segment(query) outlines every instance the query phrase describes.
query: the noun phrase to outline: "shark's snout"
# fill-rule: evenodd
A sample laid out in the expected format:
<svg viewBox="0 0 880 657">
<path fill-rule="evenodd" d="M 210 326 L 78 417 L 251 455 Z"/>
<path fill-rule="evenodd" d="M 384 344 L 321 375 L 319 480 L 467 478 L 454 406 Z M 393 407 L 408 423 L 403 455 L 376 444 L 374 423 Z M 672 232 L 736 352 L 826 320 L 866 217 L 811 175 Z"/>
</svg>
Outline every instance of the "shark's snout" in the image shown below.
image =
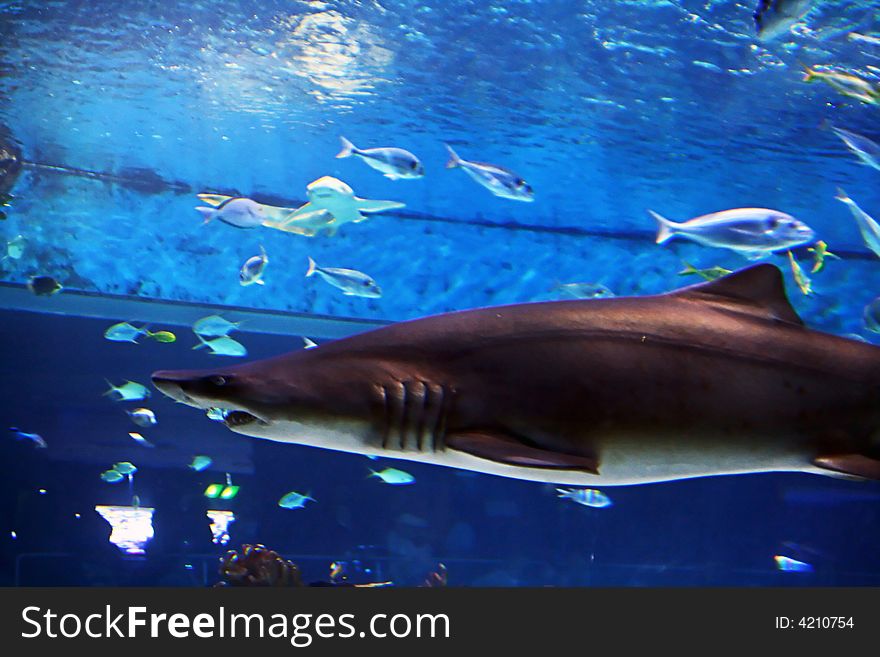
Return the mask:
<svg viewBox="0 0 880 657">
<path fill-rule="evenodd" d="M 249 399 L 242 395 L 240 383 L 233 373 L 227 371 L 209 370 L 190 371 L 181 370 L 177 371 L 158 371 L 153 373 L 151 377 L 154 386 L 164 394 L 176 401 L 198 408 L 222 408 L 228 411 L 225 420 L 227 426 L 232 429 L 256 422 L 264 426 L 268 424 L 267 420 L 247 410 L 252 405 Z"/>
<path fill-rule="evenodd" d="M 184 376 L 183 372 L 167 371 L 158 371 L 151 374 L 151 379 L 154 386 L 161 392 L 167 396 L 177 401 L 185 403 L 192 403 L 193 400 L 187 396 L 183 389 L 183 384 L 192 377 Z"/>
</svg>

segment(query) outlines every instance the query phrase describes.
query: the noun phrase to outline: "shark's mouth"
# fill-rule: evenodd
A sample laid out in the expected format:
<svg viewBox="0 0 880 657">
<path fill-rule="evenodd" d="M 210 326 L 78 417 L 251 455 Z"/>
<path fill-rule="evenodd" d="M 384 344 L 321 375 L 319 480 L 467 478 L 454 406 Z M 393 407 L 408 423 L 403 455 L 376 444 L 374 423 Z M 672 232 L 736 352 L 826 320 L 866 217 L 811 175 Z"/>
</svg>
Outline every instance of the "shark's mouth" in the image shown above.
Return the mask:
<svg viewBox="0 0 880 657">
<path fill-rule="evenodd" d="M 228 413 L 225 418 L 225 423 L 228 428 L 235 428 L 245 426 L 254 423 L 264 426 L 268 425 L 268 423 L 260 418 L 245 411 L 237 410 Z"/>
</svg>

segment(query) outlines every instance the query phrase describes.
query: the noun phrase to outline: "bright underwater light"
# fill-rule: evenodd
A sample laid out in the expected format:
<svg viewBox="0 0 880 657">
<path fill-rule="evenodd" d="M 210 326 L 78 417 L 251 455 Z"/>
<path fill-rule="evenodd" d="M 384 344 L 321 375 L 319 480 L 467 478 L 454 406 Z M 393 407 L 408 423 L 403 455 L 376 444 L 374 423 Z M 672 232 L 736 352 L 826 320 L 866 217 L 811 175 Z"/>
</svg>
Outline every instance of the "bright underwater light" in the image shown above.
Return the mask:
<svg viewBox="0 0 880 657">
<path fill-rule="evenodd" d="M 236 520 L 235 516 L 233 512 L 225 510 L 209 510 L 205 513 L 211 521 L 210 527 L 212 534 L 212 539 L 214 544 L 224 545 L 228 543 L 230 537 L 228 529 L 230 524 Z"/>
<path fill-rule="evenodd" d="M 140 555 L 145 553 L 144 546 L 155 536 L 152 524 L 153 508 L 134 506 L 117 506 L 99 505 L 94 508 L 112 527 L 109 541 L 118 547 L 122 552 L 132 555 Z"/>
</svg>

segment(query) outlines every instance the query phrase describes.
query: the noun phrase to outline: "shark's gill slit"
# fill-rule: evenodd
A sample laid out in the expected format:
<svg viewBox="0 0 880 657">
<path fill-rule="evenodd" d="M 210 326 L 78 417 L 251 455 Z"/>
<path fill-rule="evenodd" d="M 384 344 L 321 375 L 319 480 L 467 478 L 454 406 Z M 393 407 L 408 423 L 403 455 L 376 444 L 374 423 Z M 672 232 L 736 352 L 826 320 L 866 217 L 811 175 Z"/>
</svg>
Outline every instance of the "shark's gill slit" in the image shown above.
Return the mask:
<svg viewBox="0 0 880 657">
<path fill-rule="evenodd" d="M 423 381 L 417 381 L 421 388 L 422 399 L 420 412 L 418 416 L 418 420 L 415 427 L 415 437 L 416 447 L 419 453 L 423 451 L 426 432 L 431 431 L 430 418 L 430 406 L 432 398 L 432 390 L 430 384 Z"/>
<path fill-rule="evenodd" d="M 408 433 L 408 423 L 412 414 L 411 409 L 412 394 L 409 388 L 409 382 L 400 382 L 402 394 L 401 403 L 401 410 L 398 428 L 399 433 L 398 438 L 398 447 L 401 452 L 405 451 Z"/>
<path fill-rule="evenodd" d="M 395 382 L 390 385 L 383 386 L 385 401 L 385 428 L 382 445 L 384 449 L 391 449 L 396 437 L 399 443 L 401 439 L 400 435 L 395 436 L 395 431 L 400 432 L 402 418 L 404 411 L 405 390 L 403 385 L 399 382 Z"/>
<path fill-rule="evenodd" d="M 439 387 L 440 397 L 438 404 L 438 414 L 437 425 L 434 432 L 433 449 L 434 452 L 440 452 L 445 451 L 445 437 L 448 417 L 451 411 L 455 390 L 442 385 Z"/>
</svg>

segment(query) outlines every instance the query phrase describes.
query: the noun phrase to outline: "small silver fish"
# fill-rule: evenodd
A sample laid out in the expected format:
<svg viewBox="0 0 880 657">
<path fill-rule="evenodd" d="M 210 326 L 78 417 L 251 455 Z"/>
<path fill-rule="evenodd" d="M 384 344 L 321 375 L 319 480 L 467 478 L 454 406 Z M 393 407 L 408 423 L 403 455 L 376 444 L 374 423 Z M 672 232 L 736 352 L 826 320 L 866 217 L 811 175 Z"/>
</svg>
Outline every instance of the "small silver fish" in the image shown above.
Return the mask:
<svg viewBox="0 0 880 657">
<path fill-rule="evenodd" d="M 856 221 L 864 242 L 869 249 L 880 258 L 880 224 L 869 215 L 862 210 L 846 193 L 842 188 L 838 188 L 835 199 L 844 203 L 849 209 Z"/>
<path fill-rule="evenodd" d="M 386 468 L 380 471 L 375 471 L 370 468 L 370 475 L 367 477 L 376 477 L 382 480 L 384 483 L 392 485 L 405 485 L 415 483 L 415 477 L 407 472 L 393 468 Z"/>
<path fill-rule="evenodd" d="M 477 162 L 472 162 L 461 159 L 449 145 L 445 144 L 450 156 L 445 168 L 461 168 L 474 180 L 496 196 L 513 200 L 529 202 L 534 201 L 534 193 L 532 187 L 523 179 L 513 172 L 496 165 Z"/>
<path fill-rule="evenodd" d="M 310 496 L 310 492 L 304 495 L 294 491 L 291 491 L 280 498 L 278 502 L 278 506 L 288 509 L 292 509 L 303 508 L 308 500 L 315 502 L 316 500 Z"/>
<path fill-rule="evenodd" d="M 410 152 L 403 149 L 390 147 L 363 149 L 359 149 L 350 141 L 344 137 L 340 137 L 342 149 L 335 157 L 340 158 L 347 158 L 353 156 L 358 156 L 370 167 L 382 173 L 391 180 L 406 179 L 417 179 L 424 176 L 424 167 L 416 156 Z"/>
<path fill-rule="evenodd" d="M 157 424 L 157 420 L 153 411 L 146 408 L 139 408 L 132 411 L 126 411 L 133 422 L 140 427 L 147 428 Z"/>
<path fill-rule="evenodd" d="M 201 343 L 196 345 L 192 349 L 198 349 L 207 346 L 211 351 L 211 355 L 220 355 L 238 357 L 247 356 L 247 350 L 244 345 L 227 336 L 218 337 L 210 340 L 205 340 L 201 335 L 195 334 Z"/>
<path fill-rule="evenodd" d="M 309 277 L 317 273 L 328 283 L 341 290 L 345 295 L 372 298 L 379 298 L 383 295 L 381 289 L 371 277 L 359 271 L 341 268 L 320 268 L 315 261 L 309 257 L 309 266 L 305 277 Z"/>
<path fill-rule="evenodd" d="M 656 243 L 661 245 L 676 236 L 682 236 L 704 245 L 730 249 L 750 258 L 760 258 L 774 251 L 786 249 L 812 242 L 815 238 L 815 232 L 802 222 L 788 214 L 775 210 L 763 208 L 738 208 L 700 216 L 681 223 L 672 222 L 651 210 L 647 210 L 659 225 Z"/>
<path fill-rule="evenodd" d="M 142 446 L 152 448 L 156 446 L 147 440 L 144 436 L 139 433 L 135 432 L 129 432 L 129 436 L 136 442 Z"/>
<path fill-rule="evenodd" d="M 208 468 L 212 463 L 211 457 L 203 455 L 198 455 L 194 457 L 188 467 L 197 472 L 200 472 Z"/>
<path fill-rule="evenodd" d="M 115 386 L 110 381 L 106 381 L 111 388 L 102 394 L 109 396 L 115 394 L 118 396 L 113 401 L 135 401 L 145 399 L 151 395 L 151 391 L 142 385 L 132 381 L 127 381 L 121 386 Z"/>
<path fill-rule="evenodd" d="M 193 332 L 206 337 L 222 337 L 237 329 L 241 324 L 241 322 L 231 322 L 218 315 L 211 315 L 200 319 L 195 322 L 192 327 Z"/>
<path fill-rule="evenodd" d="M 756 26 L 758 38 L 763 41 L 768 41 L 787 34 L 792 26 L 802 19 L 811 9 L 816 0 L 759 0 L 759 3 L 753 15 Z"/>
<path fill-rule="evenodd" d="M 264 248 L 260 245 L 261 254 L 250 258 L 243 264 L 239 272 L 240 284 L 245 287 L 252 284 L 265 285 L 262 278 L 265 268 L 268 263 L 268 258 Z"/>
<path fill-rule="evenodd" d="M 121 322 L 111 326 L 105 330 L 104 335 L 106 339 L 111 341 L 136 343 L 139 337 L 149 333 L 145 325 L 139 328 L 134 326 L 128 322 Z"/>
<path fill-rule="evenodd" d="M 16 440 L 24 440 L 31 441 L 35 447 L 44 449 L 47 448 L 47 442 L 38 434 L 25 432 L 16 427 L 9 427 L 10 432 Z"/>
<path fill-rule="evenodd" d="M 850 151 L 858 157 L 861 162 L 880 171 L 880 145 L 864 136 L 832 126 L 832 130 L 844 143 Z"/>
<path fill-rule="evenodd" d="M 609 497 L 600 491 L 595 489 L 571 489 L 557 488 L 558 497 L 561 498 L 569 499 L 578 504 L 594 508 L 603 508 L 613 505 Z"/>
<path fill-rule="evenodd" d="M 318 344 L 309 338 L 304 336 L 302 338 L 304 346 L 302 347 L 305 349 L 310 349 L 318 347 Z"/>
<path fill-rule="evenodd" d="M 264 206 L 250 199 L 241 197 L 233 197 L 225 200 L 215 207 L 200 206 L 195 208 L 204 218 L 204 223 L 208 223 L 215 218 L 232 226 L 243 228 L 252 228 L 259 227 L 267 218 Z"/>
<path fill-rule="evenodd" d="M 607 287 L 601 284 L 595 283 L 559 283 L 553 289 L 567 296 L 577 299 L 598 299 L 615 297 L 615 294 Z"/>
</svg>

